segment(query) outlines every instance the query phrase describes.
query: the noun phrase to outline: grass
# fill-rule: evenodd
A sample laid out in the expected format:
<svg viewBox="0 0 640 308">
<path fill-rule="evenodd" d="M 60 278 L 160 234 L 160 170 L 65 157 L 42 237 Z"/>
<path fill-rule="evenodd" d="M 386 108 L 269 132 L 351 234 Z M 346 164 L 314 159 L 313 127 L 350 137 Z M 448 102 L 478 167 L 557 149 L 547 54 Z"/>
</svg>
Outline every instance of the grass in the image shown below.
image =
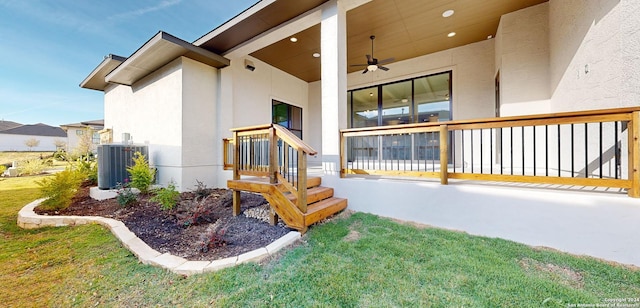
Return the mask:
<svg viewBox="0 0 640 308">
<path fill-rule="evenodd" d="M 38 191 L 33 181 L 39 177 L 4 179 L 0 183 L 0 271 L 0 302 L 9 306 L 175 306 L 258 307 L 262 306 L 287 307 L 374 307 L 404 306 L 447 307 L 566 307 L 570 304 L 598 304 L 609 298 L 640 298 L 640 271 L 605 263 L 591 258 L 577 257 L 546 250 L 540 250 L 504 240 L 479 237 L 436 229 L 421 229 L 363 213 L 358 213 L 312 228 L 299 245 L 285 251 L 281 256 L 262 265 L 248 264 L 213 273 L 184 278 L 150 266 L 143 265 L 104 228 L 95 225 L 87 226 L 22 230 L 15 225 L 16 213 L 24 205 L 38 197 Z"/>
</svg>

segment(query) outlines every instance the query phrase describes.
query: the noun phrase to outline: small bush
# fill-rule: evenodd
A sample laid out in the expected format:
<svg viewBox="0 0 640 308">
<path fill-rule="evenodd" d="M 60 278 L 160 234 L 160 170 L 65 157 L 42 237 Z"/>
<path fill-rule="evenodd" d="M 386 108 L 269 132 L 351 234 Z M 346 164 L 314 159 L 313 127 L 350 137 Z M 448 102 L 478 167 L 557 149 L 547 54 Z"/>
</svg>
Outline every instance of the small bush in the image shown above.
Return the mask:
<svg viewBox="0 0 640 308">
<path fill-rule="evenodd" d="M 208 227 L 201 237 L 200 246 L 201 244 L 201 251 L 205 253 L 209 251 L 209 249 L 226 246 L 227 242 L 224 238 L 225 232 L 225 228 Z"/>
<path fill-rule="evenodd" d="M 66 209 L 71 203 L 84 178 L 84 177 L 79 171 L 68 168 L 50 177 L 48 177 L 36 182 L 39 187 L 40 185 L 40 196 L 47 199 L 41 203 L 40 207 L 45 210 L 59 210 Z"/>
<path fill-rule="evenodd" d="M 97 184 L 98 177 L 98 173 L 97 162 L 85 161 L 79 161 L 77 165 L 77 167 L 78 171 L 82 173 L 89 182 L 94 185 Z"/>
<path fill-rule="evenodd" d="M 31 159 L 33 160 L 29 160 L 23 161 L 18 163 L 18 175 L 22 176 L 25 175 L 35 175 L 42 174 L 46 168 L 47 167 L 42 160 L 38 159 Z"/>
<path fill-rule="evenodd" d="M 4 165 L 0 165 L 0 175 L 2 175 L 7 169 L 8 168 Z"/>
<path fill-rule="evenodd" d="M 137 196 L 132 190 L 128 183 L 128 179 L 125 179 L 125 183 L 118 183 L 117 188 L 117 194 L 116 199 L 119 205 L 123 207 L 133 204 L 137 202 Z"/>
<path fill-rule="evenodd" d="M 67 159 L 67 154 L 65 150 L 59 149 L 53 154 L 53 158 L 56 160 L 61 161 L 66 161 Z"/>
<path fill-rule="evenodd" d="M 212 223 L 212 217 L 211 212 L 206 203 L 209 196 L 206 196 L 198 201 L 198 197 L 194 198 L 196 199 L 190 202 L 192 205 L 186 216 L 179 217 L 178 222 L 184 227 L 195 226 L 204 223 Z"/>
<path fill-rule="evenodd" d="M 194 191 L 196 198 L 204 198 L 210 195 L 211 193 L 211 189 L 209 188 L 207 188 L 206 184 L 196 179 L 196 188 Z"/>
<path fill-rule="evenodd" d="M 130 175 L 130 183 L 131 187 L 136 188 L 140 190 L 140 192 L 144 194 L 148 192 L 150 186 L 153 182 L 155 174 L 155 170 L 151 169 L 144 155 L 143 156 L 140 152 L 136 152 L 133 157 L 134 165 L 126 169 Z"/>
<path fill-rule="evenodd" d="M 159 203 L 162 210 L 170 210 L 174 208 L 179 199 L 180 193 L 177 191 L 174 183 L 170 182 L 167 188 L 163 188 L 155 190 L 155 196 L 150 199 L 150 201 Z"/>
</svg>

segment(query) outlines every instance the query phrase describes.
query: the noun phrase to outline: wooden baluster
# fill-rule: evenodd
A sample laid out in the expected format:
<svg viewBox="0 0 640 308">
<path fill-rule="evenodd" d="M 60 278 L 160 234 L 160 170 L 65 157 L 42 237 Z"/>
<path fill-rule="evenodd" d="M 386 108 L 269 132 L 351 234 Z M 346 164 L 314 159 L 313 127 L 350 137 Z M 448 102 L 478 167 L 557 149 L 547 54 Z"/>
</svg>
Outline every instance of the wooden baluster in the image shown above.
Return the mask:
<svg viewBox="0 0 640 308">
<path fill-rule="evenodd" d="M 278 179 L 277 175 L 278 171 L 278 139 L 275 128 L 272 126 L 269 130 L 269 171 L 269 176 L 271 185 L 275 185 L 278 183 Z M 276 212 L 270 206 L 269 217 L 269 221 L 271 225 L 276 225 L 279 218 Z"/>
<path fill-rule="evenodd" d="M 635 110 L 632 114 L 632 118 L 629 123 L 628 132 L 628 147 L 629 153 L 628 157 L 629 165 L 628 169 L 629 175 L 629 181 L 631 182 L 631 186 L 628 190 L 628 197 L 640 198 L 640 147 L 639 143 L 640 135 L 640 112 Z"/>
<path fill-rule="evenodd" d="M 233 134 L 234 140 L 234 152 L 233 165 L 234 163 L 233 170 L 233 180 L 240 180 L 239 165 L 240 167 L 240 145 L 241 143 L 239 139 L 238 132 L 234 130 Z M 233 216 L 236 216 L 240 214 L 240 208 L 241 192 L 237 190 L 233 190 Z"/>
<path fill-rule="evenodd" d="M 439 139 L 440 147 L 440 178 L 441 184 L 446 185 L 448 184 L 448 127 L 445 123 L 445 125 L 440 125 L 440 129 L 439 133 L 440 137 Z"/>
<path fill-rule="evenodd" d="M 298 156 L 298 183 L 297 187 L 298 193 L 297 206 L 303 213 L 307 213 L 307 155 L 301 150 L 297 150 Z"/>
</svg>

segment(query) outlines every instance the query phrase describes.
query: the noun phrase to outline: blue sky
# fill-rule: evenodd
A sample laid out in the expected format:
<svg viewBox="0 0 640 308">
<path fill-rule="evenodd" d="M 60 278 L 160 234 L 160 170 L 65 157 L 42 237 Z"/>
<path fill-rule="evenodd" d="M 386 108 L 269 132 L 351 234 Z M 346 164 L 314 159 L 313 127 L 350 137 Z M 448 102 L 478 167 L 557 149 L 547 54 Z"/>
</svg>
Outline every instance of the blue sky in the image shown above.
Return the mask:
<svg viewBox="0 0 640 308">
<path fill-rule="evenodd" d="M 154 35 L 161 30 L 191 42 L 253 5 L 258 0 L 165 0 L 159 1 L 137 0 L 92 1 L 86 0 L 0 0 L 0 119 L 25 124 L 45 123 L 53 126 L 103 118 L 103 92 L 79 88 L 79 84 L 102 60 L 109 53 L 127 57 Z"/>
</svg>

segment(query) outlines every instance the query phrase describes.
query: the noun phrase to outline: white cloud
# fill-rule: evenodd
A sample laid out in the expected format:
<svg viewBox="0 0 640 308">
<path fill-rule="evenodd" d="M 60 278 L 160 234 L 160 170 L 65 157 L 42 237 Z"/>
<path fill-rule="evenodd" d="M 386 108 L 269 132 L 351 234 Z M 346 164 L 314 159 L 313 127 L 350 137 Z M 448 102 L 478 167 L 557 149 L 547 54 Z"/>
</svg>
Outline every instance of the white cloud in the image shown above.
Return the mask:
<svg viewBox="0 0 640 308">
<path fill-rule="evenodd" d="M 182 0 L 165 0 L 154 6 L 146 7 L 131 11 L 110 16 L 108 19 L 111 20 L 123 19 L 127 19 L 141 16 L 148 13 L 160 10 L 179 4 Z"/>
</svg>

